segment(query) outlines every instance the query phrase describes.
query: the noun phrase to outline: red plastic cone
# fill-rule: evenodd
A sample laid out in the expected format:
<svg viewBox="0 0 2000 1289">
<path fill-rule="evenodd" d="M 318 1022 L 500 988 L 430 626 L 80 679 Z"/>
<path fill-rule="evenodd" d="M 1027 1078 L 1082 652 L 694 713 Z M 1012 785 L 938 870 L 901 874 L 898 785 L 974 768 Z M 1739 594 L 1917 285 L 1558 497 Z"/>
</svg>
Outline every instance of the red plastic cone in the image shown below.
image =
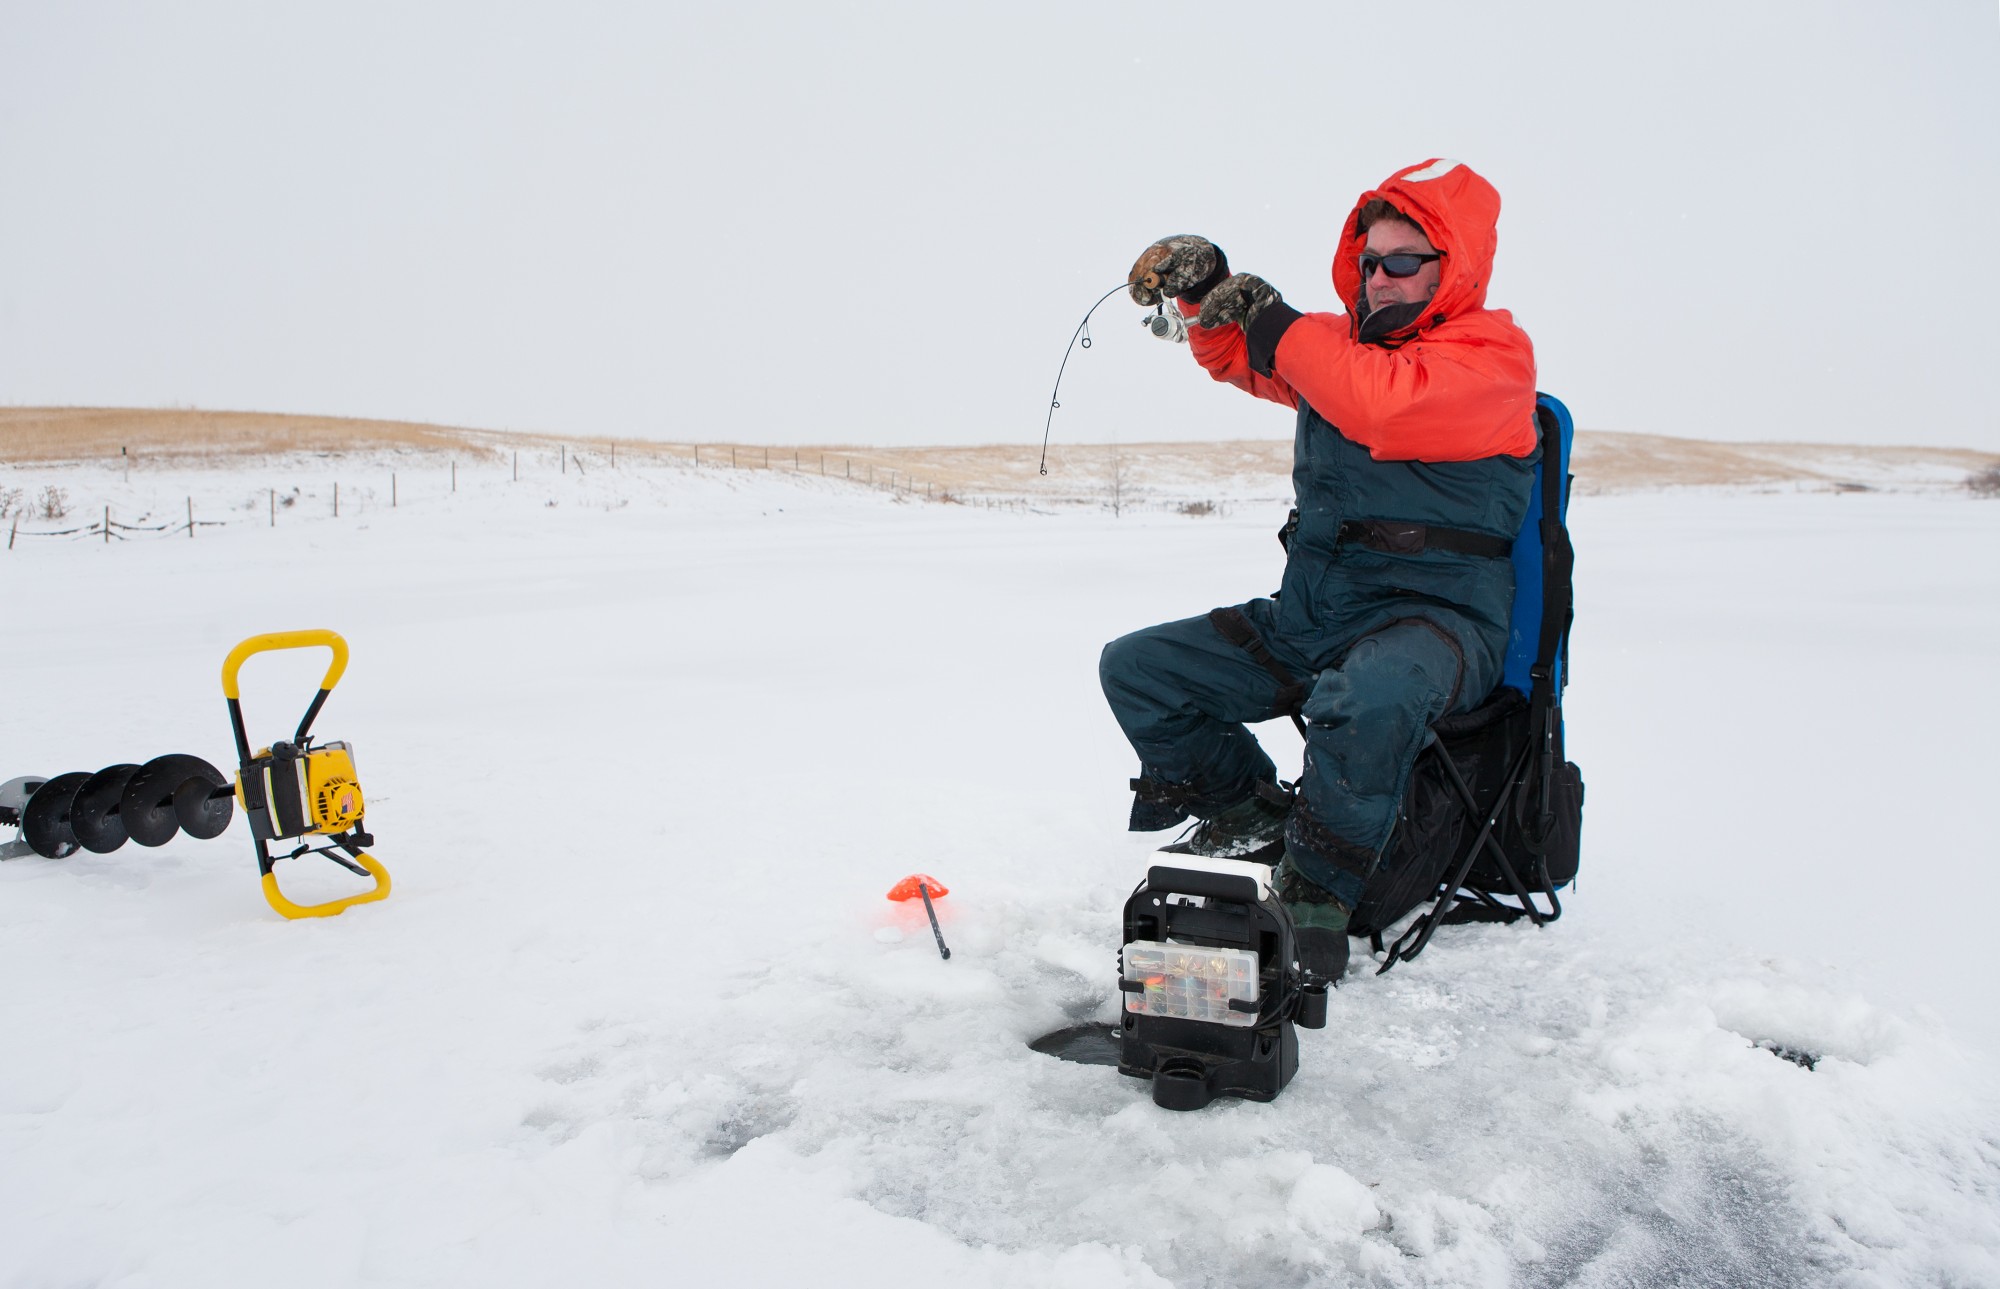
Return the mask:
<svg viewBox="0 0 2000 1289">
<path fill-rule="evenodd" d="M 894 885 L 885 897 L 893 901 L 905 901 L 920 898 L 919 884 L 926 887 L 931 898 L 937 899 L 950 893 L 947 887 L 929 874 L 917 873 L 906 877 Z"/>
</svg>

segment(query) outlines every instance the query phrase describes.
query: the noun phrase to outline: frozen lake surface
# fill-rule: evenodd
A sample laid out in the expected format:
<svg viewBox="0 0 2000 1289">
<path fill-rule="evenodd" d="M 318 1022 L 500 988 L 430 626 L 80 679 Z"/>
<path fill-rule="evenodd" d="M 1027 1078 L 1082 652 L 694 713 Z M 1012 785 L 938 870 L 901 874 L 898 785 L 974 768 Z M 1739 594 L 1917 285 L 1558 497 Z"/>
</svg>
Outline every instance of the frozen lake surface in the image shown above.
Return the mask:
<svg viewBox="0 0 2000 1289">
<path fill-rule="evenodd" d="M 401 486 L 347 485 L 339 521 L 323 507 L 327 462 L 99 480 L 122 514 L 177 518 L 183 494 L 230 526 L 112 544 L 44 537 L 6 554 L 4 779 L 188 752 L 233 761 L 217 672 L 231 644 L 254 633 L 325 625 L 346 635 L 354 657 L 316 732 L 353 742 L 393 897 L 333 919 L 285 923 L 263 904 L 243 822 L 217 840 L 0 865 L 0 1286 L 743 1284 L 892 1285 L 1964 1285 L 2000 1283 L 2000 1020 L 1985 952 L 2000 886 L 1992 819 L 2000 703 L 2000 505 L 1938 495 L 1658 494 L 1580 497 L 1569 744 L 1588 781 L 1581 884 L 1552 928 L 1447 928 L 1415 964 L 1349 976 L 1279 1100 L 1172 1116 L 1137 1081 L 1029 1053 L 1024 1042 L 1073 1018 L 1111 1017 L 1118 909 L 1157 840 L 1122 831 L 1132 759 L 1095 686 L 1097 649 L 1125 630 L 1266 593 L 1278 583 L 1280 506 L 1244 501 L 1207 516 L 933 506 L 812 479 L 672 469 Z M 259 742 L 289 735 L 326 664 L 319 651 L 253 659 L 244 705 Z M 920 911 L 882 895 L 916 869 L 947 881 L 942 963 Z M 308 860 L 279 868 L 294 896 L 321 899 L 357 880 Z M 1822 1054 L 1810 1073 L 1752 1045 L 1763 1039 Z M 1263 731 L 1282 767 L 1297 740 L 1282 722 Z M 267 527 L 268 487 L 303 487 Z"/>
</svg>

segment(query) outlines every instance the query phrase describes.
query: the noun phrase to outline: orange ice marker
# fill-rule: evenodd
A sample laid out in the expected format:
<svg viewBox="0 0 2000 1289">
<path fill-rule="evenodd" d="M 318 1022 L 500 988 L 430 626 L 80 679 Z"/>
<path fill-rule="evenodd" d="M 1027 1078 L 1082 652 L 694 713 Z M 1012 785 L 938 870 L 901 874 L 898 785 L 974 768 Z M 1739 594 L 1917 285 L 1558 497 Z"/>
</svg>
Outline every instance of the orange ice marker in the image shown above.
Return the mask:
<svg viewBox="0 0 2000 1289">
<path fill-rule="evenodd" d="M 896 883 L 888 893 L 886 898 L 893 901 L 905 901 L 918 898 L 924 893 L 919 887 L 927 888 L 929 897 L 942 897 L 950 893 L 946 886 L 930 875 L 920 873 L 911 875 Z"/>
<path fill-rule="evenodd" d="M 894 901 L 906 901 L 914 896 L 922 898 L 942 959 L 949 960 L 950 952 L 943 939 L 932 902 L 933 896 L 941 897 L 948 894 L 948 889 L 931 876 L 919 873 L 911 875 L 896 884 L 888 894 L 887 898 Z"/>
</svg>

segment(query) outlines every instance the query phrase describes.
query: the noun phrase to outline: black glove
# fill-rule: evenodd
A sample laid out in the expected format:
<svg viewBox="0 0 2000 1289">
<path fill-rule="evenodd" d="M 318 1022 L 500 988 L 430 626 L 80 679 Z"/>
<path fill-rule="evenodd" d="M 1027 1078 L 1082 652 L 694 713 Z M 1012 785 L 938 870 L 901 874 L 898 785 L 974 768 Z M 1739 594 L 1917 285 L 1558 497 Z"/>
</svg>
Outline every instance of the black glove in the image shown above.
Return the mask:
<svg viewBox="0 0 2000 1289">
<path fill-rule="evenodd" d="M 1259 277 L 1249 274 L 1236 274 L 1207 292 L 1202 303 L 1198 322 L 1201 327 L 1210 328 L 1236 323 L 1248 331 L 1260 313 L 1270 305 L 1281 302 L 1281 297 L 1274 287 Z"/>
<path fill-rule="evenodd" d="M 1137 260 L 1128 276 L 1131 298 L 1142 306 L 1157 305 L 1162 297 L 1186 299 L 1192 303 L 1200 303 L 1209 290 L 1229 276 L 1226 259 L 1222 251 L 1207 239 L 1196 235 L 1178 235 L 1161 239 L 1148 247 Z"/>
</svg>

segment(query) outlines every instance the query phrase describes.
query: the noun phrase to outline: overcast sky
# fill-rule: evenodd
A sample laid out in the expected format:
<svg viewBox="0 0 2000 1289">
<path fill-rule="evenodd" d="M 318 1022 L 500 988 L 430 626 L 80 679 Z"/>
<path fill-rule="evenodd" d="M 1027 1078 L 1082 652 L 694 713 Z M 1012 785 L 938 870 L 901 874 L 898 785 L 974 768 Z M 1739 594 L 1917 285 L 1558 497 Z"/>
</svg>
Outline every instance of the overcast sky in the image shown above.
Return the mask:
<svg viewBox="0 0 2000 1289">
<path fill-rule="evenodd" d="M 1353 197 L 1398 167 L 1438 155 L 1463 160 L 1495 182 L 1505 202 L 1491 304 L 1510 309 L 1536 340 L 1542 387 L 1565 396 L 1583 426 L 1696 436 L 2000 446 L 2000 10 L 1994 0 L 1265 4 L 1249 15 L 1173 3 L 956 4 L 0 3 L 0 403 L 235 408 L 371 416 L 543 431 L 774 442 L 1039 442 L 1051 384 L 1077 320 L 1156 236 L 1199 231 L 1306 310 L 1334 308 L 1327 263 Z M 1072 358 L 1054 433 L 1069 442 L 1286 436 L 1290 414 L 1209 383 L 1182 350 L 1149 338 L 1122 296 L 1098 310 L 1092 348 Z"/>
</svg>

